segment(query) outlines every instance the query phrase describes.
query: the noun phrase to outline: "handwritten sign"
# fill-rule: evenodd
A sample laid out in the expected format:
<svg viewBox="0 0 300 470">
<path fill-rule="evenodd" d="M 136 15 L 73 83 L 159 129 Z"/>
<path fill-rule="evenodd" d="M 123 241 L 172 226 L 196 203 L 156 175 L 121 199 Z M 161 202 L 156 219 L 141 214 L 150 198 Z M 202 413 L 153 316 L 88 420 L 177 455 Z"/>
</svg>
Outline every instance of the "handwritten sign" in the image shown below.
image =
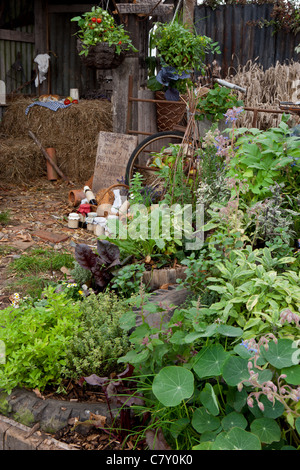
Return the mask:
<svg viewBox="0 0 300 470">
<path fill-rule="evenodd" d="M 92 189 L 95 195 L 101 189 L 105 189 L 114 184 L 117 184 L 121 179 L 125 177 L 126 168 L 130 157 L 137 144 L 137 136 L 127 135 L 128 134 L 114 133 L 101 131 L 99 135 L 96 159 L 95 164 L 93 183 Z"/>
<path fill-rule="evenodd" d="M 160 4 L 155 7 L 155 4 L 143 3 L 117 3 L 116 6 L 120 14 L 142 14 L 146 15 L 150 13 L 157 15 L 165 15 L 171 13 L 173 10 L 173 5 L 169 4 Z"/>
</svg>

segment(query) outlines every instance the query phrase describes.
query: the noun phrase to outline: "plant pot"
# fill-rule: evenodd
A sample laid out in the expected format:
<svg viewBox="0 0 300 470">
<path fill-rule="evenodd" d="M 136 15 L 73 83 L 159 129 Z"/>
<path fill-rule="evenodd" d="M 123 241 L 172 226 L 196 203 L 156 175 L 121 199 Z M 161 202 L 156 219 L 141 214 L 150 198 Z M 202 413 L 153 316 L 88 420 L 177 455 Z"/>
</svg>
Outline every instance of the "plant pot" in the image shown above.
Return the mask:
<svg viewBox="0 0 300 470">
<path fill-rule="evenodd" d="M 89 51 L 87 56 L 83 55 L 80 55 L 81 60 L 86 66 L 95 68 L 100 69 L 113 69 L 118 67 L 123 61 L 125 57 L 125 49 L 120 52 L 120 54 L 116 54 L 116 46 L 112 45 L 111 47 L 107 42 L 103 42 L 93 46 L 89 46 Z M 77 43 L 77 49 L 78 53 L 82 51 L 82 42 L 78 38 Z"/>
<path fill-rule="evenodd" d="M 173 130 L 176 125 L 180 124 L 186 112 L 186 106 L 178 103 L 184 103 L 183 97 L 181 96 L 179 101 L 170 102 L 166 103 L 156 103 L 156 108 L 157 128 L 159 132 Z M 155 93 L 155 100 L 165 100 L 164 92 L 159 91 Z"/>
<path fill-rule="evenodd" d="M 71 190 L 69 193 L 68 199 L 70 204 L 75 207 L 76 206 L 80 204 L 83 199 L 85 199 L 85 194 L 83 190 Z"/>
<path fill-rule="evenodd" d="M 47 164 L 47 177 L 49 181 L 55 181 L 59 178 L 55 169 L 47 159 L 46 166 Z M 52 161 L 56 164 L 57 164 L 56 155 L 56 149 L 54 148 L 47 148 L 46 151 Z"/>
</svg>

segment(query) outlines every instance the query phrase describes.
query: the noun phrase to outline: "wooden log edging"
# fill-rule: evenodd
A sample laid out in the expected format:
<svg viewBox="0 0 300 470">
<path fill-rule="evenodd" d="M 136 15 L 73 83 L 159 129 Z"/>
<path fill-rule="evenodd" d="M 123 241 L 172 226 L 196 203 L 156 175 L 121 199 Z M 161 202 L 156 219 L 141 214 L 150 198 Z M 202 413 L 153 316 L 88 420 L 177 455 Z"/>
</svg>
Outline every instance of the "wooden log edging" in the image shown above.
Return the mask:
<svg viewBox="0 0 300 470">
<path fill-rule="evenodd" d="M 59 441 L 45 434 L 40 431 L 32 432 L 32 429 L 5 416 L 0 415 L 0 450 L 52 450 L 79 450 L 75 447 Z"/>
</svg>

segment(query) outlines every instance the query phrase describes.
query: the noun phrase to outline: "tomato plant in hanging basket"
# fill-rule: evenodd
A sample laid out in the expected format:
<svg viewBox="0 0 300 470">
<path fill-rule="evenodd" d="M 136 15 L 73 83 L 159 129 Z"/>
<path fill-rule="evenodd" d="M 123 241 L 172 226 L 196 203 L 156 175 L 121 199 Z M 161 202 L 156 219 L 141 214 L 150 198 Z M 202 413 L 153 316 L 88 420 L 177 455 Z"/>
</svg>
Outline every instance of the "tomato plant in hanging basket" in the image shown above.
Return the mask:
<svg viewBox="0 0 300 470">
<path fill-rule="evenodd" d="M 78 39 L 77 44 L 77 49 L 79 54 L 87 66 L 91 66 L 102 69 L 118 67 L 124 59 L 126 50 L 131 50 L 136 53 L 138 51 L 133 45 L 131 40 L 123 25 L 118 25 L 110 14 L 105 10 L 99 7 L 92 7 L 91 11 L 85 13 L 81 16 L 74 17 L 70 20 L 78 23 L 79 29 L 76 34 Z"/>
</svg>

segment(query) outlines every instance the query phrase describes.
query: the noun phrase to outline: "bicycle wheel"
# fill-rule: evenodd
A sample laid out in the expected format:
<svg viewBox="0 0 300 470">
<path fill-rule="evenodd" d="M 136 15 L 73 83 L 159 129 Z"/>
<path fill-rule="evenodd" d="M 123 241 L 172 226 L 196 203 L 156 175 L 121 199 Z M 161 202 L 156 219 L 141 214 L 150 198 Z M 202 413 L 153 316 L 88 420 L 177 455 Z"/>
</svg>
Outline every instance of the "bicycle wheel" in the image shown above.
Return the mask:
<svg viewBox="0 0 300 470">
<path fill-rule="evenodd" d="M 166 131 L 153 134 L 142 141 L 134 150 L 130 157 L 126 168 L 125 183 L 130 186 L 130 181 L 134 174 L 137 171 L 143 175 L 145 185 L 150 184 L 156 177 L 156 170 L 148 165 L 151 154 L 160 152 L 164 147 L 167 148 L 171 144 L 180 144 L 183 139 L 184 133 L 179 131 Z"/>
</svg>

